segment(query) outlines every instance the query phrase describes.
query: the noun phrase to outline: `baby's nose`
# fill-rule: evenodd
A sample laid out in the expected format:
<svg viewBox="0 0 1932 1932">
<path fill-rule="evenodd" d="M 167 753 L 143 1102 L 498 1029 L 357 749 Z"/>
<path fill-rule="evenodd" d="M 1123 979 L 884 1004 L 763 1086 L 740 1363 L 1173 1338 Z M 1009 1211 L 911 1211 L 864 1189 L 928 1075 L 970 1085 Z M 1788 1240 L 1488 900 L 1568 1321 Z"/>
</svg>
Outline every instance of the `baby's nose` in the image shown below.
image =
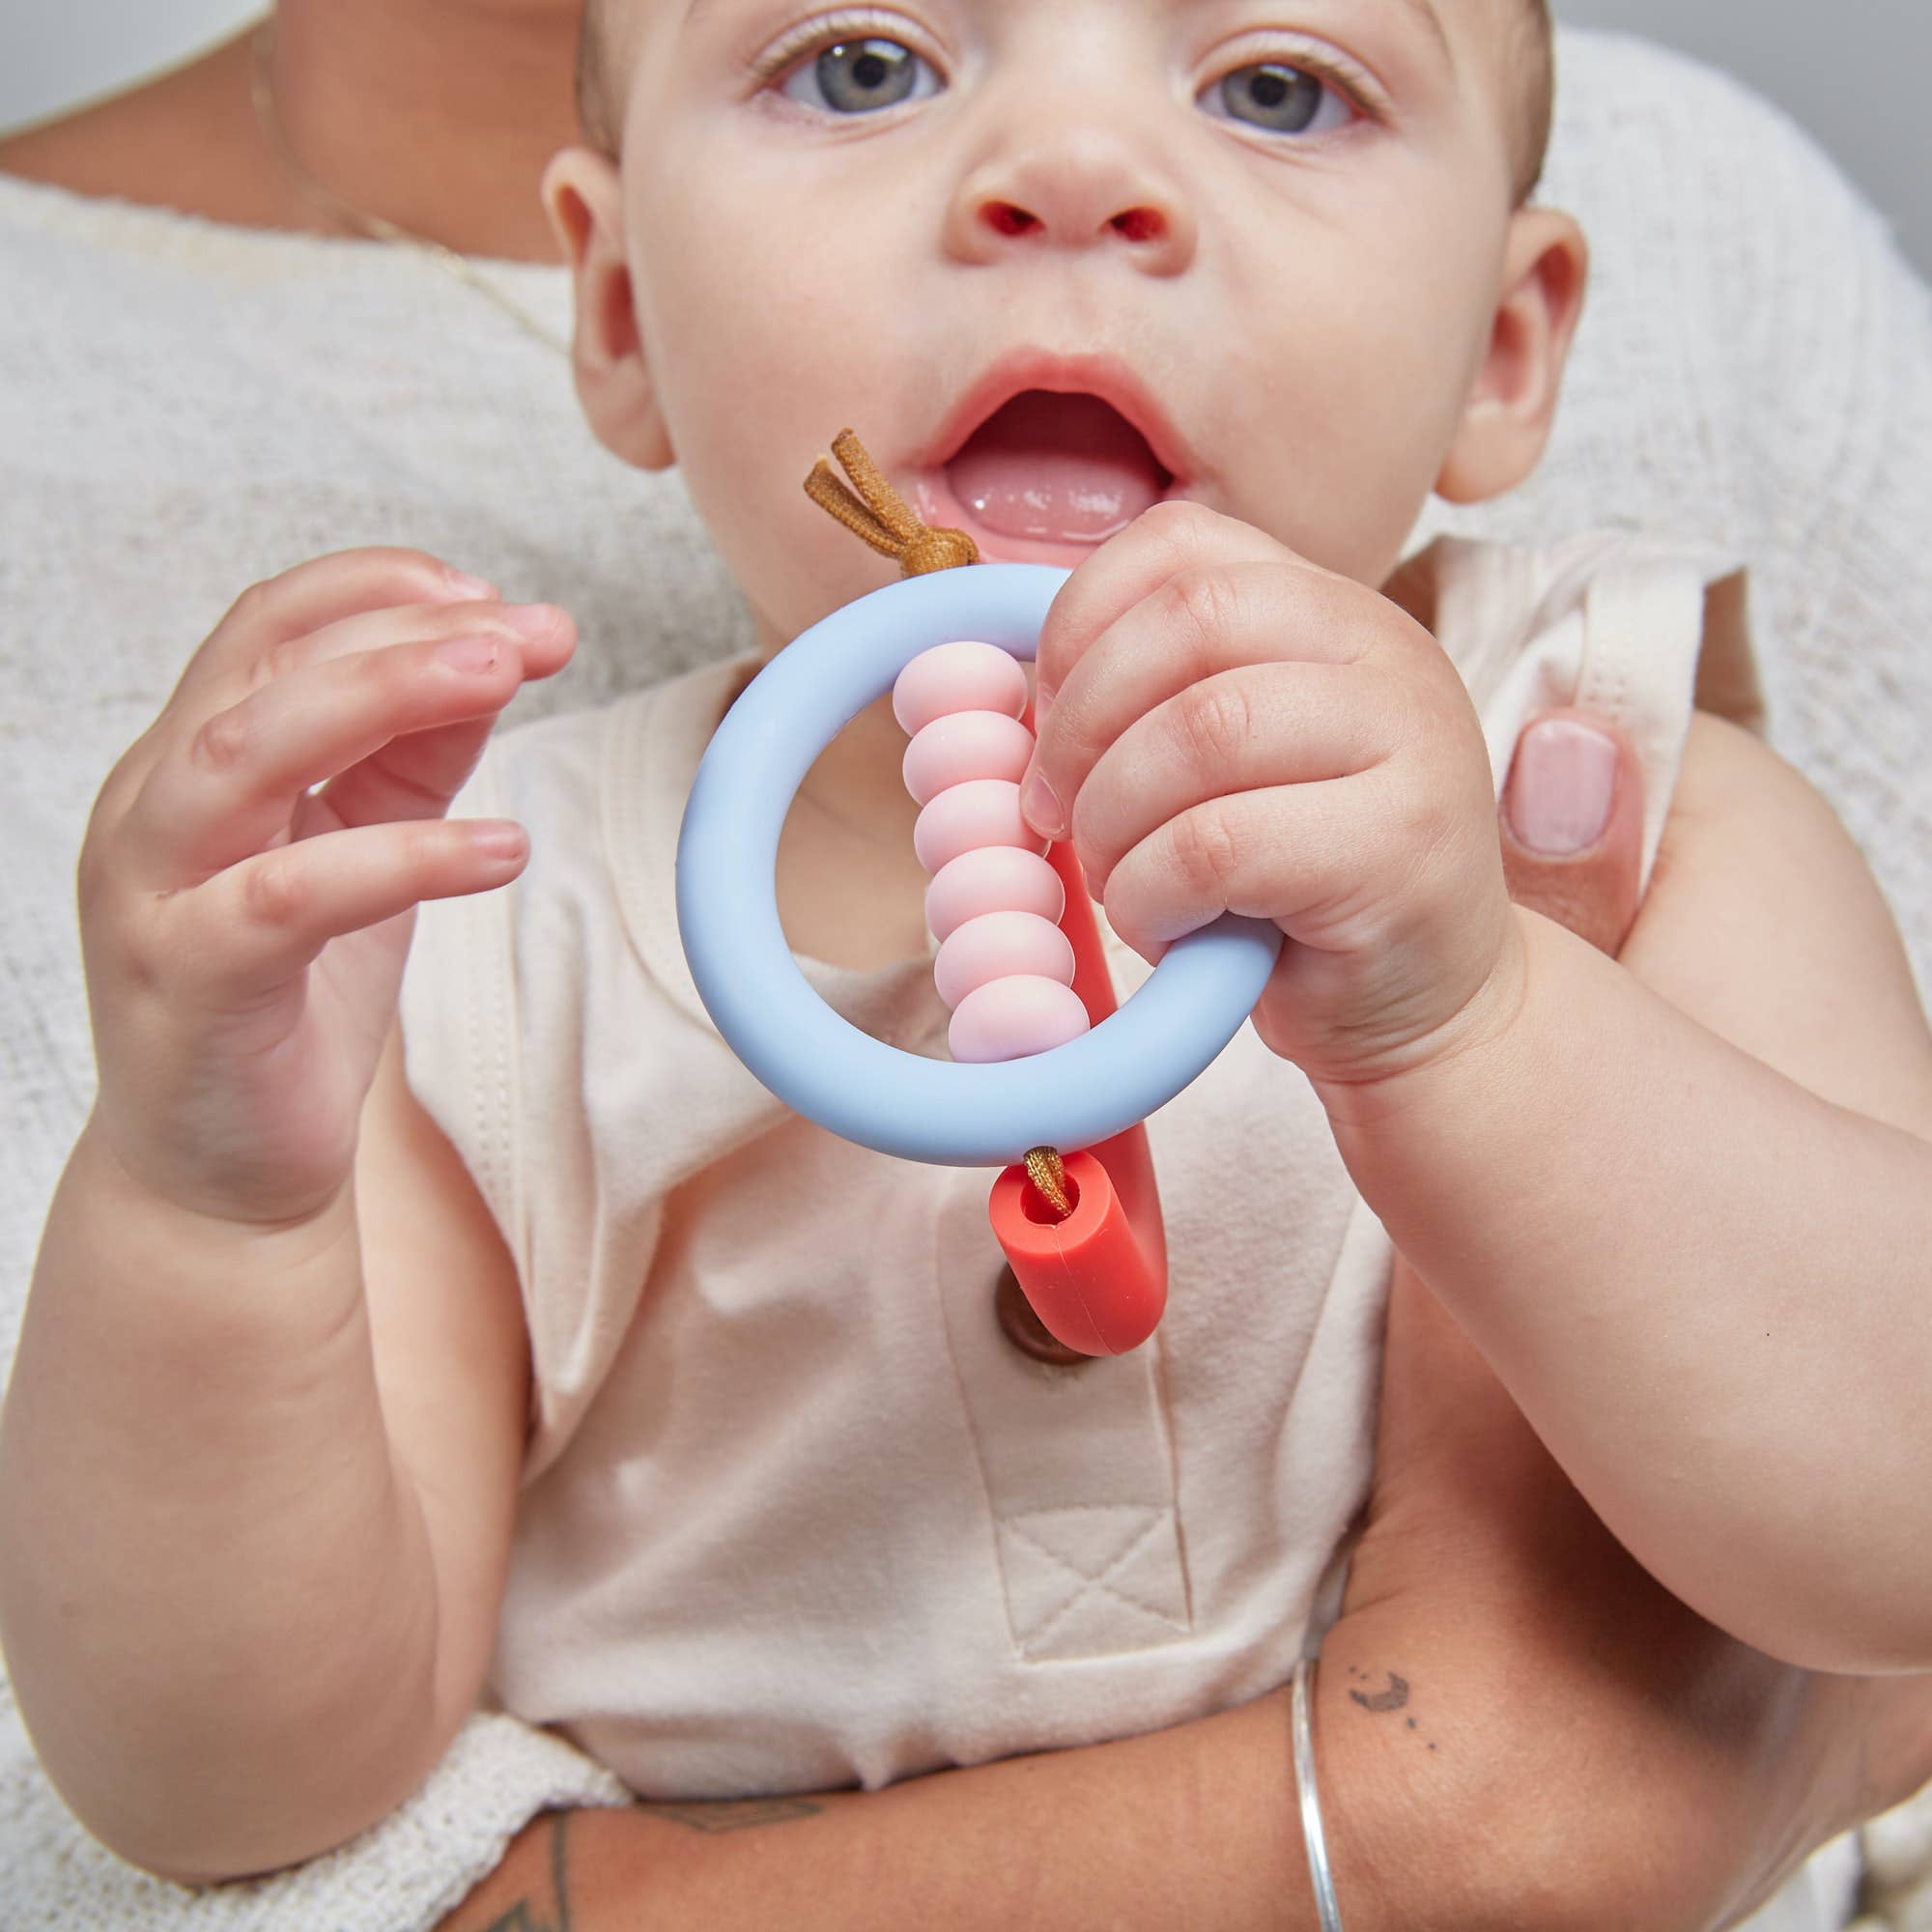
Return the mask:
<svg viewBox="0 0 1932 1932">
<path fill-rule="evenodd" d="M 1191 212 L 1159 162 L 1115 136 L 1093 130 L 1042 128 L 997 158 L 974 170 L 963 183 L 949 218 L 949 242 L 962 260 L 1000 260 L 1017 246 L 1085 249 L 1102 245 L 1126 246 L 1136 267 L 1154 275 L 1178 273 L 1193 257 L 1196 238 Z"/>
</svg>

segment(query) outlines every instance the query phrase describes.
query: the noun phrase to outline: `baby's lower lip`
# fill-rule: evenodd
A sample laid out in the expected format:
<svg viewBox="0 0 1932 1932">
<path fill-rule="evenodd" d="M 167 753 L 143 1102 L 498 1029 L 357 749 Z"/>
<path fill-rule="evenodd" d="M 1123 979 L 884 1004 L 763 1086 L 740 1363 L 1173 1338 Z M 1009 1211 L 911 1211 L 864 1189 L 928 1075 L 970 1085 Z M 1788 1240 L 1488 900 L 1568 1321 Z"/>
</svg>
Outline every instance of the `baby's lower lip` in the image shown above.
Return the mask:
<svg viewBox="0 0 1932 1932">
<path fill-rule="evenodd" d="M 1049 564 L 1071 570 L 1078 567 L 1101 544 L 1134 520 L 1131 515 L 1097 522 L 1091 533 L 1033 535 L 995 526 L 961 499 L 945 470 L 925 472 L 913 483 L 909 492 L 916 511 L 927 526 L 961 528 L 972 537 L 984 560 Z"/>
<path fill-rule="evenodd" d="M 1111 405 L 1096 395 L 1028 390 L 1011 397 L 973 433 L 944 466 L 947 484 L 955 499 L 988 531 L 1009 539 L 1062 545 L 1094 545 L 1121 531 L 1161 497 L 1174 479 L 1154 456 L 1144 436 Z"/>
</svg>

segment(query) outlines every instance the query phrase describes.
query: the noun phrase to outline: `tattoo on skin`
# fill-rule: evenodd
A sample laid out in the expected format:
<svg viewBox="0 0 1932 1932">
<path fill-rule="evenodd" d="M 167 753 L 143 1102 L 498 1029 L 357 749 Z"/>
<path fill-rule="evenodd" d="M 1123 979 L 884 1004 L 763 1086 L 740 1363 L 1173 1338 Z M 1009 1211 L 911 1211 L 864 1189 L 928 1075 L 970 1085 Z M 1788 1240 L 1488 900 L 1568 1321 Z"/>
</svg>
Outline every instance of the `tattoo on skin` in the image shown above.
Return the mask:
<svg viewBox="0 0 1932 1932">
<path fill-rule="evenodd" d="M 1389 1684 L 1387 1690 L 1372 1694 L 1350 1688 L 1349 1694 L 1352 1700 L 1366 1710 L 1378 1713 L 1389 1713 L 1404 1710 L 1409 1701 L 1409 1687 L 1405 1679 L 1393 1673 L 1388 1673 Z"/>
<path fill-rule="evenodd" d="M 560 1812 L 551 1815 L 551 1872 L 554 1894 L 554 1912 L 533 1905 L 526 1896 L 489 1923 L 482 1932 L 571 1932 L 571 1917 L 568 1894 L 566 1852 L 568 1814 Z"/>
<path fill-rule="evenodd" d="M 1411 1700 L 1411 1687 L 1406 1679 L 1391 1670 L 1379 1673 L 1387 1681 L 1381 1689 L 1350 1687 L 1348 1693 L 1352 1702 L 1369 1713 L 1379 1716 L 1406 1713 Z M 1347 1665 L 1349 1677 L 1360 1680 L 1362 1686 L 1373 1686 L 1373 1677 L 1353 1664 Z M 1419 1733 L 1419 1719 L 1413 1715 L 1406 1715 L 1404 1720 L 1406 1730 Z M 1437 1748 L 1435 1741 L 1424 1739 L 1418 1735 L 1418 1742 L 1424 1742 L 1431 1752 Z"/>
<path fill-rule="evenodd" d="M 826 1807 L 810 1799 L 797 1798 L 734 1802 L 642 1804 L 634 1808 L 654 1817 L 704 1833 L 729 1833 L 817 1815 Z M 568 1813 L 558 1812 L 550 1816 L 552 1901 L 546 1906 L 525 1896 L 495 1918 L 479 1932 L 572 1932 L 567 1842 Z"/>
</svg>

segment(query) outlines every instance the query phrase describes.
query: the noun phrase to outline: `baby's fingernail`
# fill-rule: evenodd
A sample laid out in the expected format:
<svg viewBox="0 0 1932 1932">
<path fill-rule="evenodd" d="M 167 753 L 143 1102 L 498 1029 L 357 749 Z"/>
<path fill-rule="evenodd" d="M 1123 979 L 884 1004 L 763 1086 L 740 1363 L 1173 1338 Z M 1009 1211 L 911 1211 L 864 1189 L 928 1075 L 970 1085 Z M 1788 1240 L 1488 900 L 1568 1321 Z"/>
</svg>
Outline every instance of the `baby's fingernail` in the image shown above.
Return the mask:
<svg viewBox="0 0 1932 1932">
<path fill-rule="evenodd" d="M 1534 725 L 1519 742 L 1505 807 L 1516 838 L 1526 849 L 1548 856 L 1571 856 L 1594 846 L 1604 836 L 1613 807 L 1618 753 L 1613 740 L 1573 720 L 1549 720 Z"/>
<path fill-rule="evenodd" d="M 476 576 L 448 569 L 445 573 L 447 582 L 457 595 L 468 600 L 496 601 L 501 594 L 496 585 Z"/>
<path fill-rule="evenodd" d="M 1022 814 L 1037 834 L 1050 839 L 1063 838 L 1066 830 L 1065 814 L 1056 795 L 1036 766 L 1023 781 L 1020 800 Z"/>
<path fill-rule="evenodd" d="M 519 863 L 526 854 L 528 843 L 527 835 L 520 824 L 507 821 L 475 822 L 470 829 L 471 847 L 481 856 L 505 863 Z"/>
<path fill-rule="evenodd" d="M 464 637 L 446 640 L 438 646 L 435 655 L 438 662 L 457 671 L 471 674 L 489 672 L 496 668 L 503 646 L 499 640 L 484 637 Z"/>
<path fill-rule="evenodd" d="M 546 605 L 512 606 L 504 611 L 502 622 L 519 636 L 529 641 L 542 641 L 554 636 L 560 627 L 562 613 L 556 607 Z"/>
</svg>

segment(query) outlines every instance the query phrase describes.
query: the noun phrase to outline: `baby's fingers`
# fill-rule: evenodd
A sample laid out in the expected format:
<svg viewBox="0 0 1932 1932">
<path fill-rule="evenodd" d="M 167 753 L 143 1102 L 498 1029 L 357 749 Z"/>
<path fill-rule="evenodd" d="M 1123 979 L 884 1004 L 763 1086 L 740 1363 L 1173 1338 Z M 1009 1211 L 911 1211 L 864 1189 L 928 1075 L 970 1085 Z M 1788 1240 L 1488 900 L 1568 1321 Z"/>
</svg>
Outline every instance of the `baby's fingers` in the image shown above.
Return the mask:
<svg viewBox="0 0 1932 1932">
<path fill-rule="evenodd" d="M 406 549 L 371 547 L 337 553 L 304 562 L 243 590 L 192 659 L 181 682 L 180 693 L 202 689 L 213 679 L 230 676 L 277 647 L 349 618 L 393 607 L 495 599 L 495 586 L 459 571 L 425 553 Z"/>
<path fill-rule="evenodd" d="M 432 643 L 472 635 L 500 635 L 521 646 L 526 678 L 552 675 L 568 660 L 576 633 L 567 612 L 549 605 L 512 606 L 498 602 L 461 601 L 381 608 L 359 611 L 270 647 L 239 667 L 243 675 L 224 694 L 231 703 L 253 688 L 334 659 L 353 657 L 412 642 Z"/>
<path fill-rule="evenodd" d="M 1091 891 L 1100 896 L 1121 858 L 1164 824 L 1219 796 L 1349 777 L 1381 762 L 1401 741 L 1412 709 L 1403 690 L 1360 668 L 1319 664 L 1272 663 L 1222 672 L 1189 684 L 1133 722 L 1100 756 L 1080 789 L 1072 816 L 1071 837 Z"/>
<path fill-rule="evenodd" d="M 1183 571 L 1249 562 L 1281 562 L 1292 554 L 1260 530 L 1192 503 L 1175 502 L 1154 506 L 1083 562 L 1055 598 L 1038 639 L 1037 664 L 1039 690 L 1055 696 L 1088 647 L 1123 615 Z"/>
<path fill-rule="evenodd" d="M 1416 908 L 1390 917 L 1391 881 L 1412 887 L 1417 897 L 1460 885 L 1467 862 L 1490 867 L 1500 885 L 1500 862 L 1488 810 L 1478 818 L 1448 800 L 1422 796 L 1383 764 L 1349 777 L 1264 787 L 1208 799 L 1171 817 L 1135 844 L 1113 868 L 1104 888 L 1104 908 L 1118 935 L 1145 955 L 1229 912 L 1273 920 L 1304 951 L 1349 954 L 1387 948 L 1425 917 Z"/>
<path fill-rule="evenodd" d="M 1039 727 L 1039 744 L 1023 788 L 1022 805 L 1036 832 L 1055 838 L 1065 832 L 1070 809 L 1099 757 L 1140 718 L 1192 685 L 1220 673 L 1288 660 L 1346 666 L 1365 656 L 1393 612 L 1372 594 L 1305 565 L 1276 548 L 1277 557 L 1177 570 L 1085 643 Z"/>
<path fill-rule="evenodd" d="M 1109 922 L 1122 939 L 1148 957 L 1229 912 L 1277 921 L 1292 937 L 1345 899 L 1350 875 L 1369 868 L 1373 855 L 1364 848 L 1375 820 L 1360 808 L 1360 787 L 1369 781 L 1357 778 L 1277 786 L 1216 796 L 1171 816 L 1141 839 L 1112 867 L 1101 895 Z"/>
<path fill-rule="evenodd" d="M 281 987 L 313 962 L 332 940 L 386 922 L 424 901 L 466 895 L 504 885 L 521 871 L 527 856 L 527 836 L 512 821 L 428 820 L 355 828 L 301 840 L 237 864 L 195 892 L 196 909 L 221 936 L 220 946 L 195 949 L 196 962 L 188 967 L 205 1001 L 214 1007 L 239 1007 Z"/>
<path fill-rule="evenodd" d="M 325 662 L 267 684 L 205 722 L 191 737 L 156 760 L 127 814 L 125 848 L 139 883 L 155 891 L 190 887 L 287 836 L 298 797 L 376 754 L 394 740 L 497 715 L 523 681 L 519 649 L 500 636 L 483 635 L 410 644 Z M 448 769 L 440 775 L 449 789 L 433 797 L 418 796 L 413 816 L 442 810 L 463 773 Z"/>
</svg>

